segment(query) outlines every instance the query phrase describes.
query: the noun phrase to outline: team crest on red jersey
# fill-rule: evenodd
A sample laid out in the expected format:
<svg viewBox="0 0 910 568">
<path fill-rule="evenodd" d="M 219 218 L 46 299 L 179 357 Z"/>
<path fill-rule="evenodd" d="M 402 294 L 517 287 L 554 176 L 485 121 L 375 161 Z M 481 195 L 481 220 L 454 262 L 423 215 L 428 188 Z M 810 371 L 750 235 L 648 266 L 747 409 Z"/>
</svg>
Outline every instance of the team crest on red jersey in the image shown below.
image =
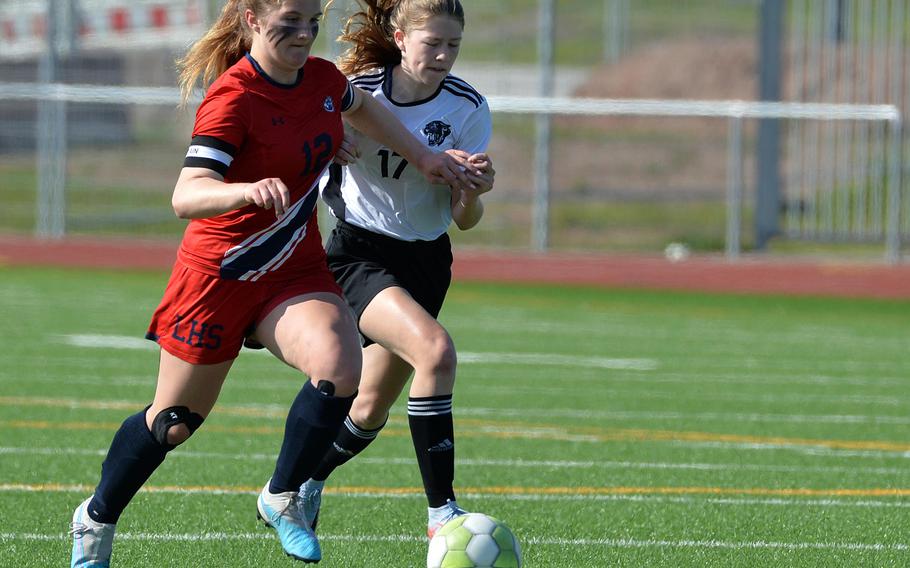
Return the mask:
<svg viewBox="0 0 910 568">
<path fill-rule="evenodd" d="M 325 110 L 329 112 L 334 112 L 334 105 L 331 96 L 327 96 L 325 100 L 323 105 Z"/>
</svg>

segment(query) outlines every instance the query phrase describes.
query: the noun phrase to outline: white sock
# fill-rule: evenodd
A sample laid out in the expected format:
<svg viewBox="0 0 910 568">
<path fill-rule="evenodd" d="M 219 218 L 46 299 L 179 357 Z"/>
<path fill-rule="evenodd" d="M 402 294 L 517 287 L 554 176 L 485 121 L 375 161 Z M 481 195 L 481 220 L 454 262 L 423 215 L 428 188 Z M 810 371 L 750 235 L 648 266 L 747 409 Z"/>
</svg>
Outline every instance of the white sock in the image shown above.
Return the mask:
<svg viewBox="0 0 910 568">
<path fill-rule="evenodd" d="M 300 490 L 301 494 L 307 493 L 307 494 L 319 491 L 321 492 L 324 487 L 326 480 L 317 480 L 310 478 L 302 485 Z"/>
</svg>

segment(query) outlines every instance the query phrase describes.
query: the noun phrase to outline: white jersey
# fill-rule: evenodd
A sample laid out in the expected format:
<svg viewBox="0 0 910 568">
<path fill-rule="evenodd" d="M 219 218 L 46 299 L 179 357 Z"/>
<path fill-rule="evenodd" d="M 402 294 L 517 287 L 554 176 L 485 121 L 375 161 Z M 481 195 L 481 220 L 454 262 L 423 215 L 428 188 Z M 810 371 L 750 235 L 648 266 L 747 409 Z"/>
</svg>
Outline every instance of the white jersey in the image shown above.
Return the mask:
<svg viewBox="0 0 910 568">
<path fill-rule="evenodd" d="M 451 192 L 447 185 L 430 184 L 419 171 L 398 154 L 355 130 L 350 130 L 361 152 L 361 157 L 355 164 L 343 167 L 333 165 L 323 184 L 323 198 L 337 218 L 362 228 L 405 241 L 434 240 L 446 232 L 451 222 Z M 492 134 L 491 114 L 486 99 L 466 82 L 452 75 L 446 76 L 436 93 L 426 99 L 410 103 L 397 103 L 392 100 L 392 71 L 388 68 L 354 78 L 351 82 L 365 91 L 393 112 L 410 131 L 435 152 L 458 148 L 472 154 L 485 151 Z"/>
</svg>

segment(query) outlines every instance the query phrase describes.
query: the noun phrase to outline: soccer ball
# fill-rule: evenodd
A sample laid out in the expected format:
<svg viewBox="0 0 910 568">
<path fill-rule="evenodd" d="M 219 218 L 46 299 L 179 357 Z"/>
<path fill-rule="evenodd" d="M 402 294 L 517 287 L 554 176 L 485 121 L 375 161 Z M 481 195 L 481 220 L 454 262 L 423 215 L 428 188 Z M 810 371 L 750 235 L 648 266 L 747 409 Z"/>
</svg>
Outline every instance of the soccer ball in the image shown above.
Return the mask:
<svg viewBox="0 0 910 568">
<path fill-rule="evenodd" d="M 481 513 L 468 513 L 454 518 L 437 530 L 430 542 L 426 568 L 522 568 L 520 544 L 510 529 L 499 520 Z"/>
</svg>

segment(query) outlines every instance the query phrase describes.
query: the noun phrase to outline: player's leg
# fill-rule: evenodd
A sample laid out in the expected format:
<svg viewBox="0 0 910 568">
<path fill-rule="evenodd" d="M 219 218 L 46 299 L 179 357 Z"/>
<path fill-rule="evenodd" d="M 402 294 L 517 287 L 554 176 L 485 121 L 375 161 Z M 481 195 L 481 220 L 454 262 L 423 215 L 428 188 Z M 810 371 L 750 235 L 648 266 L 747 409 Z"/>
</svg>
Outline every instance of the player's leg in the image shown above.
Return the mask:
<svg viewBox="0 0 910 568">
<path fill-rule="evenodd" d="M 284 549 L 291 556 L 306 561 L 317 561 L 322 557 L 319 545 L 303 514 L 298 493 L 301 484 L 310 477 L 338 433 L 356 395 L 361 369 L 361 352 L 355 323 L 348 307 L 338 295 L 326 292 L 317 292 L 294 297 L 279 304 L 257 325 L 255 338 L 284 362 L 306 374 L 309 378 L 292 404 L 287 417 L 284 438 L 272 478 L 265 486 L 258 501 L 258 512 L 263 521 L 277 530 Z"/>
<path fill-rule="evenodd" d="M 447 332 L 436 321 L 451 280 L 452 247 L 446 234 L 431 242 L 403 242 L 340 222 L 333 231 L 327 250 L 330 266 L 355 314 L 359 315 L 360 330 L 367 343 L 376 342 L 389 352 L 400 369 L 415 369 L 408 407 L 419 408 L 409 420 L 428 499 L 434 510 L 453 501 L 454 451 L 428 452 L 429 448 L 453 448 L 451 404 L 456 360 L 454 346 Z M 350 421 L 364 433 L 366 426 L 379 427 L 403 388 L 404 372 L 387 375 L 377 371 L 378 382 L 361 383 L 361 393 L 358 397 L 357 416 Z M 365 359 L 365 376 L 373 372 L 368 366 L 372 361 Z M 422 408 L 431 406 L 429 417 Z M 354 435 L 348 443 L 357 443 Z"/>
<path fill-rule="evenodd" d="M 322 484 L 335 469 L 365 449 L 375 438 L 387 419 L 388 410 L 400 394 L 412 370 L 409 365 L 374 342 L 372 338 L 362 335 L 363 353 L 363 369 L 358 397 L 337 438 L 306 487 L 301 488 L 302 494 L 318 500 Z M 384 289 L 402 286 L 388 265 L 400 258 L 403 263 L 411 262 L 415 256 L 408 251 L 410 244 L 365 230 L 340 221 L 333 230 L 326 248 L 328 261 L 335 278 L 344 291 L 344 298 L 358 319 Z M 310 508 L 314 520 L 317 508 Z"/>
<path fill-rule="evenodd" d="M 464 513 L 455 504 L 454 483 L 455 444 L 452 409 L 452 404 L 457 358 L 453 342 L 447 331 L 403 288 L 391 287 L 380 292 L 363 312 L 360 322 L 361 333 L 380 344 L 414 369 L 408 400 L 408 418 L 413 442 L 428 502 L 428 529 L 432 530 L 456 514 Z M 391 402 L 380 394 L 373 398 L 378 408 L 391 407 Z"/>
<path fill-rule="evenodd" d="M 321 497 L 325 482 L 334 470 L 355 457 L 374 441 L 386 422 L 391 407 L 402 391 L 412 371 L 410 366 L 378 344 L 373 344 L 363 348 L 363 370 L 358 394 L 340 432 L 310 479 L 303 484 L 300 493 L 308 523 L 315 531 L 321 504 Z"/>
<path fill-rule="evenodd" d="M 389 410 L 399 396 L 411 375 L 412 367 L 380 345 L 373 344 L 363 348 L 363 369 L 358 394 L 338 436 L 312 477 L 313 480 L 325 481 L 333 471 L 364 450 L 376 437 L 387 421 Z"/>
<path fill-rule="evenodd" d="M 127 418 L 116 433 L 102 466 L 102 475 L 94 494 L 78 506 L 73 517 L 74 540 L 71 567 L 107 566 L 110 558 L 115 525 L 121 514 L 135 494 L 164 460 L 167 453 L 184 441 L 199 427 L 214 405 L 232 361 L 228 361 L 212 365 L 195 365 L 182 360 L 162 349 L 157 386 L 153 403 L 144 410 Z"/>
</svg>

